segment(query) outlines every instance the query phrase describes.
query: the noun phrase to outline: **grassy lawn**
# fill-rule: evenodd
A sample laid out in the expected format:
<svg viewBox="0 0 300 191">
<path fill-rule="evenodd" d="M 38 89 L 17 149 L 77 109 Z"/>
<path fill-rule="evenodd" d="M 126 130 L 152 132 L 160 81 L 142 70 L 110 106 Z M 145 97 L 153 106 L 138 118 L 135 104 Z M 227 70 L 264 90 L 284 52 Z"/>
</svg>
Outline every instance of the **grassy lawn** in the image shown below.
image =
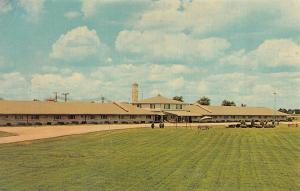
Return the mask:
<svg viewBox="0 0 300 191">
<path fill-rule="evenodd" d="M 102 132 L 51 139 L 24 143 L 5 145 L 0 145 L 0 190 L 144 190 L 232 190 L 273 190 L 300 190 L 300 128 L 286 128 L 282 127 L 274 129 L 234 129 L 216 128 L 205 131 L 200 131 L 188 129 L 140 129 L 120 130 L 108 132 Z"/>
<path fill-rule="evenodd" d="M 0 131 L 0 137 L 6 137 L 11 136 L 15 136 L 15 134 L 6 132 Z"/>
</svg>

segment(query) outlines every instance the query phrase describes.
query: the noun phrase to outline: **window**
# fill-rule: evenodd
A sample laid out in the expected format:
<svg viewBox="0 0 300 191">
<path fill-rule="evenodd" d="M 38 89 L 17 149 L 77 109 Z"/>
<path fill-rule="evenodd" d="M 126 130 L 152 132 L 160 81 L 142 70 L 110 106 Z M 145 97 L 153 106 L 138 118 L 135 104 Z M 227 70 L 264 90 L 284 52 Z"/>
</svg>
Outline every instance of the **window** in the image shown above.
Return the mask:
<svg viewBox="0 0 300 191">
<path fill-rule="evenodd" d="M 155 109 L 155 104 L 150 104 L 150 108 L 153 109 Z"/>
<path fill-rule="evenodd" d="M 170 104 L 164 104 L 164 109 L 170 109 Z"/>
<path fill-rule="evenodd" d="M 91 115 L 90 118 L 91 119 L 95 119 L 95 115 Z"/>
<path fill-rule="evenodd" d="M 142 107 L 141 104 L 137 104 L 137 107 L 141 108 Z"/>
<path fill-rule="evenodd" d="M 182 109 L 182 105 L 181 104 L 177 104 L 179 105 L 176 105 L 176 109 Z"/>
<path fill-rule="evenodd" d="M 228 119 L 230 117 L 228 116 L 224 116 L 225 119 Z"/>
<path fill-rule="evenodd" d="M 124 119 L 124 116 L 123 115 L 119 115 L 119 119 Z"/>
<path fill-rule="evenodd" d="M 137 117 L 134 115 L 130 115 L 130 119 L 135 119 Z"/>
<path fill-rule="evenodd" d="M 37 115 L 33 115 L 32 114 L 31 119 L 39 119 L 39 116 Z"/>
<path fill-rule="evenodd" d="M 75 119 L 77 117 L 74 115 L 70 115 L 69 114 L 68 119 Z"/>
<path fill-rule="evenodd" d="M 147 115 L 146 118 L 147 119 L 151 119 L 153 117 L 151 115 Z"/>
<path fill-rule="evenodd" d="M 235 116 L 231 116 L 232 119 L 235 119 Z"/>
<path fill-rule="evenodd" d="M 59 115 L 55 115 L 54 118 L 54 119 L 58 119 L 57 120 L 62 118 L 63 117 Z"/>
<path fill-rule="evenodd" d="M 100 115 L 100 118 L 103 119 L 107 119 L 109 117 L 106 115 Z"/>
<path fill-rule="evenodd" d="M 15 119 L 23 119 L 23 116 L 21 115 L 17 115 L 16 114 Z"/>
</svg>

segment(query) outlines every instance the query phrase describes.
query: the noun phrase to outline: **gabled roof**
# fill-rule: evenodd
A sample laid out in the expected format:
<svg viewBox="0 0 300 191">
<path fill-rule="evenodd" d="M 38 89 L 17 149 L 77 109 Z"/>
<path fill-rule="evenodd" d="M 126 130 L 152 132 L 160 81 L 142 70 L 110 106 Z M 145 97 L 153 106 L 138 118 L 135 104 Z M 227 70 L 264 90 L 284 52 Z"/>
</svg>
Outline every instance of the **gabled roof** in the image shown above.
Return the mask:
<svg viewBox="0 0 300 191">
<path fill-rule="evenodd" d="M 196 113 L 199 115 L 201 115 L 201 116 L 210 114 L 211 112 L 208 111 L 201 107 L 198 106 L 200 105 L 193 104 L 189 104 L 191 105 L 186 105 L 184 109 L 191 112 Z"/>
<path fill-rule="evenodd" d="M 168 114 L 172 114 L 178 116 L 202 116 L 202 114 L 198 113 L 196 113 L 184 110 L 170 110 L 166 111 L 163 111 Z"/>
<path fill-rule="evenodd" d="M 140 103 L 155 104 L 185 104 L 185 103 L 175 100 L 167 98 L 163 96 L 159 95 L 157 95 L 157 96 L 149 98 L 144 99 L 136 102 L 132 102 L 135 104 Z"/>
<path fill-rule="evenodd" d="M 206 106 L 197 104 L 193 104 L 204 110 L 209 114 L 206 115 L 254 115 L 266 115 L 273 116 L 271 115 L 282 116 L 286 116 L 287 114 L 268 108 L 262 107 L 245 107 L 227 106 Z"/>
<path fill-rule="evenodd" d="M 124 114 L 131 115 L 153 115 L 152 112 L 135 107 L 130 104 L 122 103 L 101 103 L 79 102 L 66 102 L 68 103 L 60 102 L 34 101 L 16 101 L 0 100 L 0 114 L 62 114 L 60 115 L 67 114 L 105 114 L 126 115 Z"/>
</svg>

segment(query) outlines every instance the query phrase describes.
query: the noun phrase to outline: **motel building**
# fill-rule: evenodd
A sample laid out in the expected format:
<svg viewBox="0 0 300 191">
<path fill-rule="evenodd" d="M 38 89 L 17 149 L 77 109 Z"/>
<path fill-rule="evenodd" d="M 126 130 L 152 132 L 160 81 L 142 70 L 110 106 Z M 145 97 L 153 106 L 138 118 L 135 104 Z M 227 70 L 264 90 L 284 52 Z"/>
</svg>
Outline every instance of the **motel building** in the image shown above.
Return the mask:
<svg viewBox="0 0 300 191">
<path fill-rule="evenodd" d="M 132 84 L 132 103 L 120 103 L 116 102 L 108 103 L 74 102 L 37 101 L 26 101 L 0 100 L 0 126 L 47 125 L 80 124 L 137 124 L 158 122 L 181 123 L 221 122 L 256 121 L 285 121 L 288 115 L 272 109 L 261 107 L 247 107 L 225 106 L 208 106 L 186 103 L 178 101 L 159 95 L 150 98 L 139 100 L 138 95 L 138 83 Z"/>
<path fill-rule="evenodd" d="M 132 104 L 138 108 L 150 111 L 155 114 L 154 121 L 157 122 L 180 122 L 189 123 L 212 122 L 233 122 L 242 121 L 251 122 L 252 120 L 257 121 L 282 121 L 286 120 L 288 115 L 284 113 L 272 109 L 261 107 L 247 107 L 225 106 L 207 106 L 201 105 L 196 103 L 192 104 L 182 102 L 165 97 L 160 94 L 154 97 L 139 100 L 138 95 L 138 84 L 133 82 L 132 89 Z"/>
<path fill-rule="evenodd" d="M 137 108 L 130 104 L 126 103 L 98 103 L 76 102 L 67 102 L 41 101 L 18 101 L 0 100 L 0 126 L 32 125 L 52 125 L 75 124 L 126 124 L 130 123 L 134 124 L 145 123 L 153 123 L 155 115 L 149 111 Z"/>
<path fill-rule="evenodd" d="M 195 103 L 196 104 L 191 104 L 185 103 L 167 98 L 160 95 L 157 96 L 134 102 L 132 104 L 139 108 L 153 112 L 155 115 L 155 122 L 163 121 L 166 122 L 185 122 L 189 123 L 212 122 L 231 122 L 244 121 L 249 122 L 253 120 L 256 121 L 282 121 L 286 120 L 288 115 L 284 113 L 279 112 L 272 109 L 261 107 L 247 107 L 225 106 L 206 106 Z"/>
</svg>

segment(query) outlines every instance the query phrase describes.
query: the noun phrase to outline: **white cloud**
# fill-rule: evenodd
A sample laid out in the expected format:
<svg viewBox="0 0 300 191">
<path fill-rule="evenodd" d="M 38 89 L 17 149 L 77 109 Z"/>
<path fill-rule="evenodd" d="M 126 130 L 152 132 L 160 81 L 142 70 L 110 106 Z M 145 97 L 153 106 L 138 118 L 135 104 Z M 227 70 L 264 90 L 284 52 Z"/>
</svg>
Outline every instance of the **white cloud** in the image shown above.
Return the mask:
<svg viewBox="0 0 300 191">
<path fill-rule="evenodd" d="M 191 72 L 190 68 L 186 67 L 188 66 L 177 64 L 175 64 L 170 67 L 170 71 L 171 71 L 176 74 L 179 73 L 186 73 Z"/>
<path fill-rule="evenodd" d="M 113 60 L 111 57 L 108 57 L 105 62 L 108 64 L 112 64 Z"/>
<path fill-rule="evenodd" d="M 70 11 L 66 13 L 65 12 L 64 17 L 68 19 L 73 19 L 78 17 L 82 14 L 76 11 Z"/>
<path fill-rule="evenodd" d="M 276 26 L 287 27 L 297 28 L 299 27 L 300 17 L 300 1 L 298 0 L 289 0 L 288 2 L 284 1 L 277 0 L 276 2 L 270 1 L 270 3 L 272 2 L 275 6 L 277 5 L 276 9 L 274 9 L 280 13 L 280 17 L 275 20 L 274 24 L 278 25 Z"/>
<path fill-rule="evenodd" d="M 255 66 L 258 67 L 267 66 L 271 67 L 286 66 L 293 66 L 300 67 L 300 45 L 293 41 L 289 39 L 275 39 L 271 40 L 266 40 L 255 49 L 249 52 L 245 52 L 244 50 L 237 51 L 219 60 L 221 64 L 244 65 L 248 65 L 251 67 Z"/>
<path fill-rule="evenodd" d="M 20 1 L 15 2 L 8 0 L 0 0 L 0 14 L 8 13 L 17 7 L 21 8 L 25 13 L 24 17 L 25 15 L 26 20 L 30 22 L 35 23 L 39 20 L 43 12 L 45 0 L 18 0 Z M 16 7 L 14 4 L 16 3 Z"/>
<path fill-rule="evenodd" d="M 26 16 L 28 21 L 33 22 L 37 22 L 39 19 L 41 14 L 42 14 L 44 6 L 44 0 L 20 0 L 18 3 L 18 5 L 22 8 L 23 8 L 27 15 Z"/>
<path fill-rule="evenodd" d="M 266 13 L 274 14 L 274 12 L 278 12 L 278 17 L 276 17 L 270 22 L 283 26 L 297 27 L 300 20 L 300 0 L 290 0 L 287 2 L 279 0 L 267 1 L 269 0 L 253 1 L 231 1 L 209 0 L 195 0 L 191 1 L 169 0 L 161 0 L 159 1 L 154 1 L 150 4 L 151 8 L 142 14 L 139 21 L 134 26 L 135 30 L 156 30 L 172 32 L 181 32 L 187 30 L 195 35 L 204 34 L 210 32 L 217 31 L 236 23 L 247 17 L 262 11 Z"/>
<path fill-rule="evenodd" d="M 29 85 L 26 79 L 21 73 L 17 72 L 12 72 L 10 73 L 2 73 L 0 76 L 0 96 L 1 98 L 10 99 L 14 99 L 23 98 L 27 96 L 28 94 L 28 85 Z"/>
<path fill-rule="evenodd" d="M 295 73 L 272 73 L 268 74 L 264 73 L 259 73 L 251 74 L 235 72 L 236 73 L 230 73 L 210 75 L 206 77 L 200 81 L 195 80 L 195 82 L 192 87 L 196 88 L 188 90 L 194 93 L 198 91 L 201 96 L 205 95 L 211 98 L 213 103 L 219 105 L 223 99 L 227 99 L 235 101 L 238 105 L 242 103 L 246 104 L 250 106 L 264 106 L 273 107 L 274 103 L 274 99 L 273 92 L 277 92 L 277 107 L 286 107 L 295 108 L 300 107 L 300 101 L 294 99 L 294 96 L 299 92 L 300 80 L 300 76 L 297 72 Z M 197 83 L 200 84 L 197 90 Z"/>
<path fill-rule="evenodd" d="M 234 73 L 218 74 L 205 76 L 197 76 L 198 72 L 189 68 L 189 72 L 183 73 L 177 73 L 170 70 L 171 66 L 152 64 L 139 65 L 127 64 L 113 65 L 101 66 L 90 74 L 84 74 L 80 72 L 73 72 L 59 73 L 55 71 L 52 73 L 38 74 L 34 74 L 26 79 L 24 75 L 18 72 L 8 73 L 2 73 L 0 76 L 0 97 L 8 99 L 32 99 L 34 98 L 43 99 L 51 96 L 53 91 L 64 92 L 70 92 L 70 99 L 93 99 L 98 98 L 102 95 L 111 100 L 118 100 L 129 101 L 131 83 L 137 80 L 140 86 L 140 92 L 143 92 L 144 98 L 160 93 L 165 96 L 171 97 L 175 95 L 182 95 L 188 101 L 192 102 L 202 96 L 207 96 L 212 99 L 213 104 L 220 104 L 223 99 L 233 100 L 238 104 L 244 103 L 250 106 L 267 106 L 272 107 L 274 103 L 272 92 L 277 91 L 277 106 L 295 108 L 300 106 L 300 101 L 294 98 L 299 94 L 300 78 L 299 72 L 291 73 L 286 72 L 269 74 L 259 73 L 254 74 Z M 195 76 L 191 80 L 190 76 Z"/>
<path fill-rule="evenodd" d="M 128 2 L 133 3 L 147 2 L 147 0 L 82 0 L 82 2 L 81 11 L 85 18 L 91 17 L 95 15 L 96 13 L 98 8 L 105 5 L 117 3 L 124 3 Z"/>
<path fill-rule="evenodd" d="M 186 66 L 178 64 L 174 64 L 169 66 L 165 65 L 153 64 L 142 64 L 136 65 L 129 63 L 126 64 L 102 66 L 92 72 L 91 76 L 102 81 L 107 80 L 119 80 L 115 83 L 121 84 L 128 83 L 135 81 L 152 82 L 167 81 L 175 77 L 182 75 L 191 71 L 191 69 Z"/>
<path fill-rule="evenodd" d="M 224 64 L 225 66 L 225 64 L 234 65 L 242 65 L 248 63 L 250 61 L 246 54 L 245 50 L 242 49 L 242 50 L 235 51 L 230 54 L 223 57 L 219 60 L 220 64 Z"/>
<path fill-rule="evenodd" d="M 99 0 L 83 0 L 82 3 L 82 5 L 81 10 L 84 16 L 85 18 L 86 16 L 86 18 L 91 16 L 94 15 L 97 9 L 97 3 L 102 2 Z M 106 2 L 108 1 L 104 0 L 105 3 L 108 3 Z"/>
<path fill-rule="evenodd" d="M 61 93 L 64 92 L 70 92 L 70 97 L 75 98 L 86 98 L 89 96 L 93 97 L 97 95 L 97 94 L 100 89 L 102 83 L 99 80 L 93 79 L 88 78 L 81 73 L 75 72 L 67 75 L 59 74 L 34 74 L 31 80 L 32 96 L 41 94 L 46 95 L 51 95 L 53 91 L 57 91 Z"/>
<path fill-rule="evenodd" d="M 252 57 L 250 58 L 255 58 L 258 63 L 258 64 L 265 63 L 270 66 L 282 66 L 286 65 L 299 66 L 300 68 L 300 44 L 295 43 L 291 40 L 285 39 L 277 39 L 273 40 L 267 40 L 260 45 L 256 50 L 248 54 Z"/>
<path fill-rule="evenodd" d="M 166 0 L 162 0 L 160 1 L 156 1 L 153 3 L 152 8 L 144 13 L 139 21 L 135 26 L 136 29 L 143 30 L 151 30 L 156 29 L 160 30 L 176 32 L 180 32 L 185 30 L 189 30 L 195 33 L 203 33 L 215 30 L 227 25 L 231 23 L 238 18 L 244 16 L 251 7 L 240 1 L 236 2 L 221 1 L 217 0 L 204 1 L 196 0 L 192 1 Z"/>
<path fill-rule="evenodd" d="M 201 81 L 198 83 L 197 84 L 196 88 L 195 86 L 191 87 L 193 88 L 191 89 L 197 92 L 199 92 L 199 94 L 203 94 L 202 95 L 207 92 L 208 88 L 206 83 L 204 82 L 206 81 Z"/>
<path fill-rule="evenodd" d="M 3 14 L 8 12 L 12 10 L 12 6 L 10 2 L 8 1 L 10 0 L 0 0 L 0 14 Z"/>
<path fill-rule="evenodd" d="M 170 80 L 167 82 L 168 87 L 174 90 L 175 90 L 179 89 L 183 87 L 185 83 L 185 81 L 183 77 L 178 77 L 178 78 Z"/>
<path fill-rule="evenodd" d="M 182 59 L 186 58 L 191 59 L 198 58 L 208 60 L 219 57 L 224 54 L 224 51 L 230 47 L 230 43 L 226 39 L 218 38 L 195 39 L 183 33 L 173 34 L 175 33 L 167 33 L 155 31 L 146 31 L 142 32 L 138 31 L 129 31 L 125 30 L 120 32 L 116 40 L 116 47 L 118 51 L 128 53 L 138 54 L 150 57 L 172 59 Z"/>
<path fill-rule="evenodd" d="M 90 30 L 85 26 L 81 26 L 73 29 L 65 34 L 61 35 L 59 39 L 52 45 L 52 52 L 50 53 L 50 57 L 60 59 L 65 59 L 67 60 L 73 58 L 82 58 L 95 55 L 100 54 L 99 52 L 101 48 L 101 43 L 96 31 L 94 29 Z"/>
</svg>

